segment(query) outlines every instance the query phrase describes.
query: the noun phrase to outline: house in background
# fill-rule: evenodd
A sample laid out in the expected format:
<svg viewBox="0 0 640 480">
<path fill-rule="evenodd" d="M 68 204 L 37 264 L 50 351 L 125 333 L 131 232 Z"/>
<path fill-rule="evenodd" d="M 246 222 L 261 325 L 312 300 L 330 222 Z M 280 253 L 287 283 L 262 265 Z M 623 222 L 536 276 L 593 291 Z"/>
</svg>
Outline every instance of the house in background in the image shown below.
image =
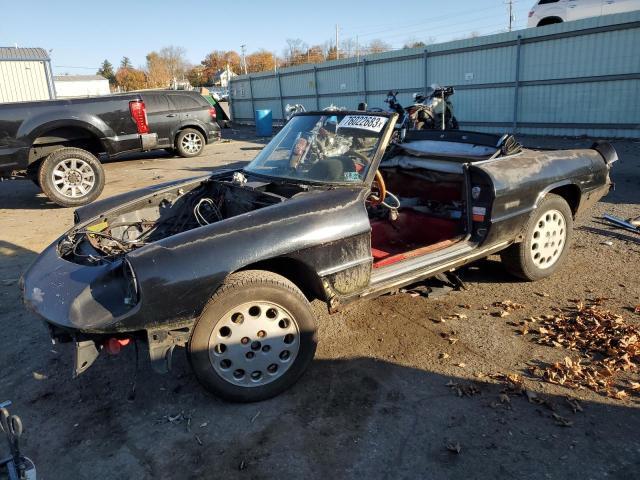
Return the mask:
<svg viewBox="0 0 640 480">
<path fill-rule="evenodd" d="M 66 98 L 82 97 L 106 95 L 111 94 L 108 80 L 100 75 L 61 75 L 59 76 L 54 76 L 54 81 L 57 98 L 61 99 Z"/>
<path fill-rule="evenodd" d="M 222 69 L 215 73 L 213 77 L 213 85 L 219 87 L 224 88 L 228 88 L 229 82 L 230 79 L 237 76 L 234 72 L 227 68 L 228 69 Z"/>
<path fill-rule="evenodd" d="M 56 95 L 49 56 L 43 48 L 30 48 L 0 47 L 0 103 L 46 100 L 55 99 Z"/>
</svg>

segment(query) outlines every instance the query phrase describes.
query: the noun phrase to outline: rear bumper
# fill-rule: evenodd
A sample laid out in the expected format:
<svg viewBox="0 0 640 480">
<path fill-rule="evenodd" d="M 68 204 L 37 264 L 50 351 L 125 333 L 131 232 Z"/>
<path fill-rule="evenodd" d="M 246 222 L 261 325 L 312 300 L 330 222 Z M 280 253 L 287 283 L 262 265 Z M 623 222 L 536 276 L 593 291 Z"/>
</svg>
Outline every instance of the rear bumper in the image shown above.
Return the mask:
<svg viewBox="0 0 640 480">
<path fill-rule="evenodd" d="M 132 134 L 113 137 L 105 137 L 104 142 L 107 149 L 107 153 L 111 156 L 115 156 L 126 153 L 151 150 L 156 148 L 158 144 L 158 137 L 156 133 L 143 134 L 139 134 Z"/>
</svg>

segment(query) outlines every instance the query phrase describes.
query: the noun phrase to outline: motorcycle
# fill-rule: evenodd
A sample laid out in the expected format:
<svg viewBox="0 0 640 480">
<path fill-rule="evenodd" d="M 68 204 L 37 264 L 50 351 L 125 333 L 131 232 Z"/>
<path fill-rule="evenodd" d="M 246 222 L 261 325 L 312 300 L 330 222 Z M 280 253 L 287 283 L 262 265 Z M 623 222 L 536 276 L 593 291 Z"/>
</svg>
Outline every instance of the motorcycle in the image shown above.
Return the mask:
<svg viewBox="0 0 640 480">
<path fill-rule="evenodd" d="M 293 115 L 299 113 L 306 112 L 305 106 L 301 104 L 297 104 L 291 105 L 292 104 L 287 104 L 285 108 L 285 124 L 288 122 Z"/>
<path fill-rule="evenodd" d="M 412 128 L 417 130 L 428 129 L 436 129 L 440 130 L 455 129 L 459 128 L 458 122 L 453 113 L 453 104 L 449 99 L 455 92 L 454 87 L 442 87 L 435 84 L 431 86 L 432 91 L 428 97 L 420 93 L 414 93 L 414 104 L 406 109 Z"/>
</svg>

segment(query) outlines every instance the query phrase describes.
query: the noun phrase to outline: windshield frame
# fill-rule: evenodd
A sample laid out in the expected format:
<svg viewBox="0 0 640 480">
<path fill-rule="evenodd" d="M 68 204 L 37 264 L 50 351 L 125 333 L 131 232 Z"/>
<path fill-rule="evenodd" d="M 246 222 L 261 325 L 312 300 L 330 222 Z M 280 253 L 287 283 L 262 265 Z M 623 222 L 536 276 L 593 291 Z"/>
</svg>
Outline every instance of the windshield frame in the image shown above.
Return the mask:
<svg viewBox="0 0 640 480">
<path fill-rule="evenodd" d="M 380 137 L 377 148 L 371 158 L 370 166 L 364 179 L 357 181 L 324 181 L 299 178 L 275 176 L 246 170 L 247 165 L 241 169 L 245 175 L 253 175 L 271 179 L 280 182 L 315 185 L 341 186 L 360 187 L 371 184 L 379 165 L 388 145 L 396 123 L 398 118 L 398 114 L 394 112 L 377 112 L 346 110 L 320 110 L 295 113 L 291 118 L 302 116 L 326 116 L 331 114 L 338 115 L 366 115 L 386 117 L 388 119 Z M 262 152 L 276 137 L 282 130 L 279 131 L 249 163 L 253 162 Z"/>
</svg>

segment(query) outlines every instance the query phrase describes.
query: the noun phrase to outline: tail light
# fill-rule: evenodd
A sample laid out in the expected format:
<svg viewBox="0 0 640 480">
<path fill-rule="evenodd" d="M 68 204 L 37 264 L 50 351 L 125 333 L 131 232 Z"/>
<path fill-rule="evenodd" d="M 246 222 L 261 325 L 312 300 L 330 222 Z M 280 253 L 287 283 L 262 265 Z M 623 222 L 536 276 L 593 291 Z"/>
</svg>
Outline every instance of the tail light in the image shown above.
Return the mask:
<svg viewBox="0 0 640 480">
<path fill-rule="evenodd" d="M 142 134 L 150 132 L 149 131 L 146 110 L 144 102 L 140 100 L 135 100 L 129 102 L 130 113 L 132 118 L 136 124 L 138 133 Z"/>
<path fill-rule="evenodd" d="M 216 110 L 214 107 L 210 107 L 209 109 L 209 113 L 212 120 L 215 121 L 217 117 Z"/>
</svg>

